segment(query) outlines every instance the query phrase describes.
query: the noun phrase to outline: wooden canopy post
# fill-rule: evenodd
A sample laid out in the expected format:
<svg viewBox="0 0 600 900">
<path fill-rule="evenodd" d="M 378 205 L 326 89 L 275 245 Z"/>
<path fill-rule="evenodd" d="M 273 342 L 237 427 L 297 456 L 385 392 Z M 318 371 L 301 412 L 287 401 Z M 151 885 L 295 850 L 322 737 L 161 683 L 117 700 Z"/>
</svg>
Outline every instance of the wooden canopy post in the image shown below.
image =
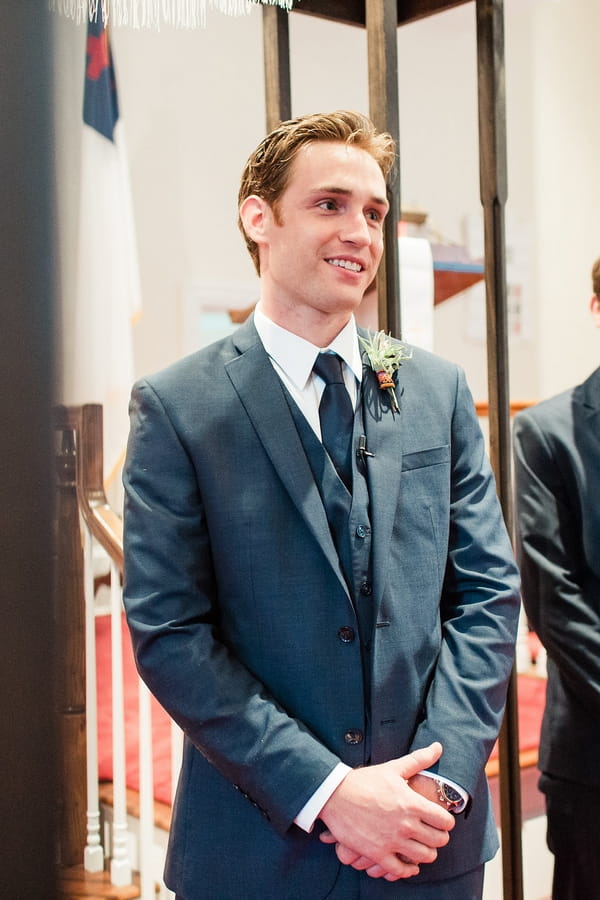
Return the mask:
<svg viewBox="0 0 600 900">
<path fill-rule="evenodd" d="M 399 155 L 399 118 L 397 40 L 397 0 L 366 0 L 366 18 L 370 117 L 378 130 L 389 132 L 394 138 Z M 396 337 L 401 338 L 401 319 L 397 223 L 400 218 L 400 197 L 399 156 L 388 179 L 387 194 L 390 209 L 385 221 L 384 245 L 385 249 L 378 273 L 378 323 L 380 328 Z"/>
<path fill-rule="evenodd" d="M 484 219 L 490 456 L 496 479 L 498 492 L 509 534 L 513 528 L 511 474 L 511 447 L 505 255 L 504 209 L 507 197 L 506 124 L 505 111 L 503 0 L 476 0 L 478 71 L 480 176 L 480 190 Z M 505 900 L 523 900 L 522 844 L 522 828 L 519 756 L 517 678 L 513 667 L 499 745 L 503 883 Z"/>
<path fill-rule="evenodd" d="M 291 118 L 291 91 L 288 12 L 278 6 L 264 4 L 262 8 L 263 24 L 263 41 L 265 84 L 266 127 L 269 134 L 281 122 Z"/>
</svg>

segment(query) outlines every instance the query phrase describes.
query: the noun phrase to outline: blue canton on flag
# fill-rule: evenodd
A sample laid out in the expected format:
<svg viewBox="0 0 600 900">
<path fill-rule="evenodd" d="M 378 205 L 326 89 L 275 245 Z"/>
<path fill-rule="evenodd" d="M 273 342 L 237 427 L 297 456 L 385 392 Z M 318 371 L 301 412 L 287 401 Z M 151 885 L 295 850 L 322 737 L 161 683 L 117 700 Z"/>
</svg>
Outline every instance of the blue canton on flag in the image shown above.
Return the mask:
<svg viewBox="0 0 600 900">
<path fill-rule="evenodd" d="M 84 122 L 89 125 L 110 140 L 114 140 L 114 129 L 119 115 L 116 83 L 108 35 L 103 22 L 101 4 L 99 4 L 96 21 L 90 22 L 88 26 L 86 51 L 87 61 L 84 94 L 84 105 L 83 114 Z"/>
</svg>

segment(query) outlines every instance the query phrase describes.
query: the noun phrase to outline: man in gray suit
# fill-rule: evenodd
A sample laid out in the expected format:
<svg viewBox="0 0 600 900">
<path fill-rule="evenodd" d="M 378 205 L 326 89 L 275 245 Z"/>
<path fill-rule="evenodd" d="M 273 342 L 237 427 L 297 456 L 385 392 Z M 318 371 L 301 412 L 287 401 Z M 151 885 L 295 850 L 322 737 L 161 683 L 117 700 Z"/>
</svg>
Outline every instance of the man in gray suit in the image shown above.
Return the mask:
<svg viewBox="0 0 600 900">
<path fill-rule="evenodd" d="M 472 400 L 461 369 L 414 347 L 357 330 L 353 315 L 377 271 L 383 248 L 383 221 L 387 213 L 386 178 L 394 161 L 395 143 L 361 115 L 343 111 L 284 122 L 261 143 L 246 164 L 239 195 L 240 225 L 260 276 L 262 295 L 253 316 L 232 335 L 134 386 L 125 476 L 125 602 L 139 670 L 153 692 L 185 732 L 184 760 L 174 807 L 166 871 L 167 884 L 184 900 L 338 900 L 412 898 L 420 900 L 478 900 L 482 891 L 483 865 L 498 849 L 484 766 L 499 731 L 512 659 L 518 607 L 518 580 Z"/>
<path fill-rule="evenodd" d="M 581 384 L 516 415 L 514 425 L 518 554 L 522 570 L 524 606 L 530 623 L 547 650 L 548 684 L 539 751 L 540 788 L 546 796 L 548 845 L 555 857 L 552 900 L 580 900 L 600 896 L 600 832 L 598 825 L 600 792 L 600 367 Z M 600 257 L 592 268 L 593 295 L 589 306 L 596 326 L 600 327 Z"/>
</svg>

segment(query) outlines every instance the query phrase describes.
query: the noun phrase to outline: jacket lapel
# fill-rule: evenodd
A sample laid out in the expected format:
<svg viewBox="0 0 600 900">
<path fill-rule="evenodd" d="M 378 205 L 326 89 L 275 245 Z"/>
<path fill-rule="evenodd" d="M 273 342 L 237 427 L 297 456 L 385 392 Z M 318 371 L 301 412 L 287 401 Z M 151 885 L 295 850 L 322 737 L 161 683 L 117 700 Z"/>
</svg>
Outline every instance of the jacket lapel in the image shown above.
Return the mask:
<svg viewBox="0 0 600 900">
<path fill-rule="evenodd" d="M 279 477 L 299 512 L 317 541 L 347 594 L 347 589 L 330 531 L 324 507 L 301 441 L 287 403 L 282 384 L 265 351 L 251 319 L 234 332 L 233 341 L 240 354 L 226 363 L 225 369 L 256 432 Z"/>
</svg>

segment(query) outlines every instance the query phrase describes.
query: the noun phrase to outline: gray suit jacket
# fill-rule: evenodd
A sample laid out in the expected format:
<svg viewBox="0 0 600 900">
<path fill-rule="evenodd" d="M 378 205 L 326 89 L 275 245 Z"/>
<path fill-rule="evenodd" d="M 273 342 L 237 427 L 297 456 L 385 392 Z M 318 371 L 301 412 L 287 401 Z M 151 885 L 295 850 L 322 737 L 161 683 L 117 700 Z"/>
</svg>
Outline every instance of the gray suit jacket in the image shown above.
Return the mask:
<svg viewBox="0 0 600 900">
<path fill-rule="evenodd" d="M 514 425 L 518 552 L 523 581 L 523 600 L 529 621 L 548 651 L 547 699 L 542 728 L 539 766 L 543 772 L 579 783 L 600 785 L 600 623 L 600 367 L 582 384 L 516 415 Z"/>
<path fill-rule="evenodd" d="M 445 749 L 438 771 L 461 784 L 474 798 L 470 815 L 460 817 L 450 843 L 418 878 L 439 879 L 471 869 L 495 853 L 497 841 L 483 769 L 500 726 L 512 656 L 518 604 L 517 576 L 472 400 L 460 369 L 418 349 L 398 372 L 399 415 L 393 415 L 372 371 L 365 366 L 362 388 L 369 459 L 374 609 L 370 709 L 366 710 L 359 643 L 340 640 L 339 628 L 357 625 L 323 505 L 280 382 L 250 321 L 226 339 L 135 385 L 132 397 L 132 424 L 125 474 L 125 602 L 139 670 L 151 689 L 186 733 L 183 767 L 173 817 L 166 883 L 186 898 L 325 898 L 335 883 L 339 866 L 334 850 L 292 824 L 295 816 L 340 759 L 351 766 L 364 765 L 364 745 L 347 743 L 347 732 L 371 726 L 371 763 L 392 759 L 439 738 Z M 362 875 L 365 897 L 393 897 L 394 885 Z"/>
</svg>

